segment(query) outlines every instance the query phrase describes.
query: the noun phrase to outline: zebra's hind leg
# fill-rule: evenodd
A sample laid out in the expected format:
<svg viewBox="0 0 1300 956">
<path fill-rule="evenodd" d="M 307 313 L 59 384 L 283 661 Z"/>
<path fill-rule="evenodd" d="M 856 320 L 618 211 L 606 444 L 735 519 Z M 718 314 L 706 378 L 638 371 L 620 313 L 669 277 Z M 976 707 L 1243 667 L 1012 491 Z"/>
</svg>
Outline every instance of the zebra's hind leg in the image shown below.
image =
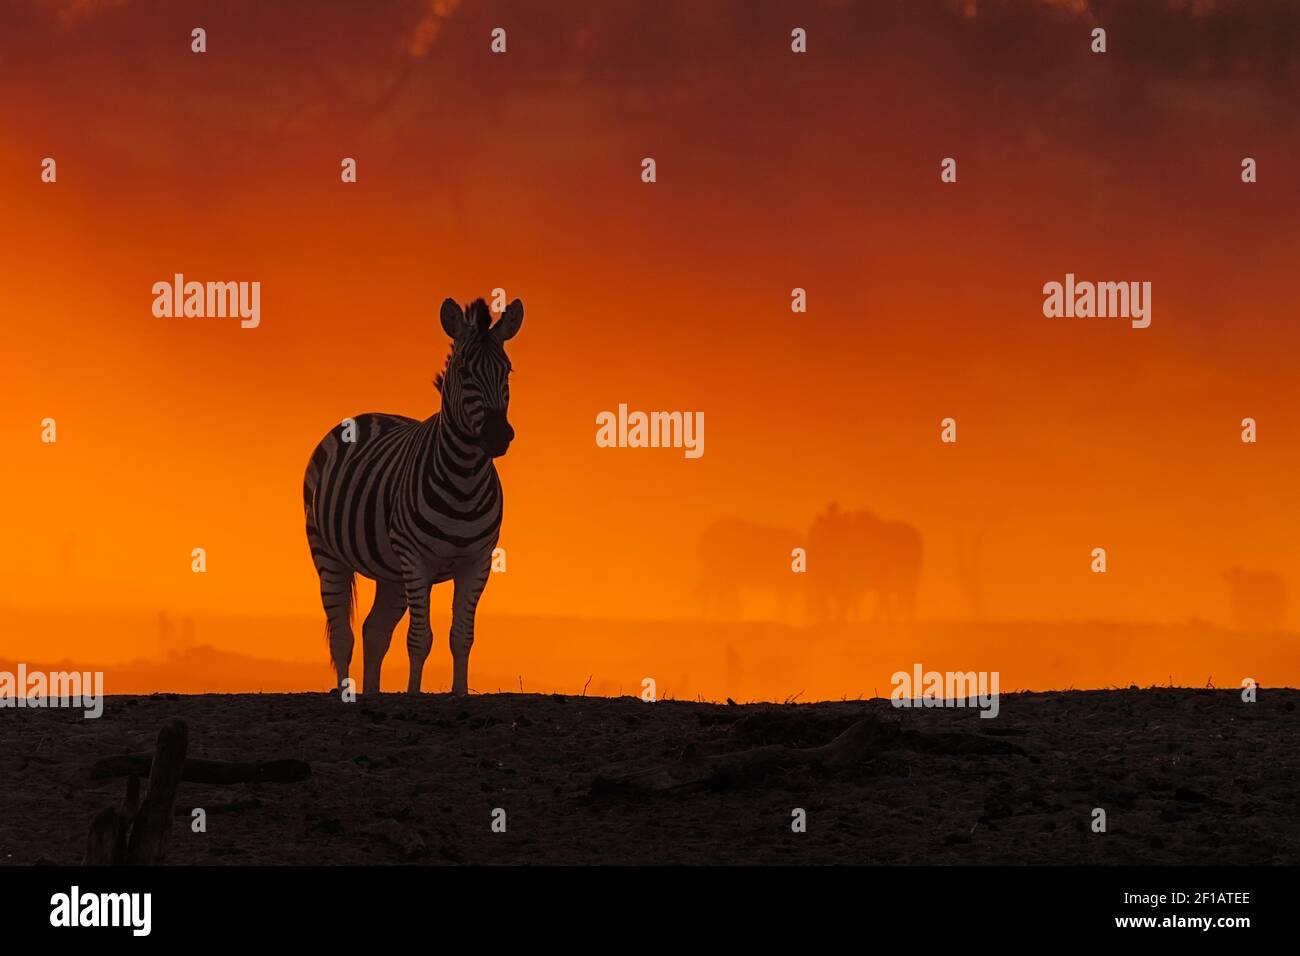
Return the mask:
<svg viewBox="0 0 1300 956">
<path fill-rule="evenodd" d="M 394 629 L 405 612 L 407 605 L 405 590 L 402 582 L 376 581 L 376 591 L 373 605 L 364 622 L 362 629 L 364 666 L 362 692 L 366 695 L 381 693 L 380 678 L 382 662 L 390 646 Z"/>
<path fill-rule="evenodd" d="M 331 661 L 335 669 L 338 687 L 342 688 L 348 676 L 354 645 L 351 617 L 354 598 L 355 576 L 352 569 L 333 559 L 318 554 L 316 559 L 322 602 L 326 616 L 328 641 Z"/>
<path fill-rule="evenodd" d="M 423 667 L 432 647 L 432 637 L 429 606 L 432 582 L 416 575 L 409 575 L 404 585 L 406 601 L 410 611 L 410 616 L 407 641 L 409 664 L 408 694 L 420 694 Z"/>
</svg>

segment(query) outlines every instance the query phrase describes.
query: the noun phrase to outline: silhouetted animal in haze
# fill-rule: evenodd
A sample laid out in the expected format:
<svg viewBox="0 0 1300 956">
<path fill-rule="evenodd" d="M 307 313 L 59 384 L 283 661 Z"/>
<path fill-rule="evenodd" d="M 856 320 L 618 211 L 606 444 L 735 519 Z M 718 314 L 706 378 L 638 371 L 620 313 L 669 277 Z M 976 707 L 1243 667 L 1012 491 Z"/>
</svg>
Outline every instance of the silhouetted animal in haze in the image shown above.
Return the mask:
<svg viewBox="0 0 1300 956">
<path fill-rule="evenodd" d="M 453 345 L 444 370 L 434 381 L 442 396 L 442 410 L 424 421 L 383 413 L 362 414 L 333 428 L 316 447 L 309 462 L 303 486 L 307 537 L 319 579 L 331 657 L 340 687 L 347 678 L 354 644 L 351 617 L 356 573 L 376 580 L 375 602 L 363 625 L 364 694 L 379 692 L 381 665 L 396 625 L 409 607 L 409 694 L 420 692 L 423 665 L 432 647 L 429 612 L 431 586 L 450 579 L 455 583 L 450 641 L 453 664 L 452 694 L 468 694 L 468 664 L 477 604 L 487 581 L 502 519 L 502 492 L 493 460 L 505 453 L 515 434 L 507 419 L 509 362 L 503 346 L 523 324 L 523 304 L 517 299 L 509 304 L 494 327 L 485 301 L 478 299 L 464 310 L 450 297 L 441 305 L 440 320 Z"/>
<path fill-rule="evenodd" d="M 1282 578 L 1274 572 L 1245 570 L 1239 567 L 1234 567 L 1225 572 L 1223 576 L 1229 587 L 1233 621 L 1235 627 L 1240 630 L 1253 631 L 1274 631 L 1282 629 L 1286 605 L 1286 589 Z"/>
<path fill-rule="evenodd" d="M 713 523 L 704 530 L 699 541 L 700 574 L 697 589 L 706 609 L 730 617 L 740 617 L 744 595 L 761 594 L 774 599 L 782 617 L 786 617 L 790 602 L 800 596 L 800 576 L 792 571 L 792 549 L 803 544 L 800 534 L 792 529 L 760 524 L 728 517 Z"/>
<path fill-rule="evenodd" d="M 874 596 L 873 618 L 911 620 L 915 614 L 915 600 L 922 558 L 922 541 L 916 529 L 903 522 L 883 521 L 867 510 L 847 512 L 832 504 L 814 520 L 808 535 L 808 563 L 807 582 L 811 607 L 822 620 L 851 620 L 861 617 L 862 603 L 868 594 Z"/>
</svg>

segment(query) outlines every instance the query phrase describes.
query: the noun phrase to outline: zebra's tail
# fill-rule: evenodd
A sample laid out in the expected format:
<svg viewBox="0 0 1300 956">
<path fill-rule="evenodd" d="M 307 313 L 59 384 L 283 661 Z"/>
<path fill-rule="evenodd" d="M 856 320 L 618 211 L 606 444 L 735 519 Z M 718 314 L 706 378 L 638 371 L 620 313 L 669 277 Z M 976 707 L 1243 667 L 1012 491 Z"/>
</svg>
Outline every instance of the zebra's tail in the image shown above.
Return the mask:
<svg viewBox="0 0 1300 956">
<path fill-rule="evenodd" d="M 323 576 L 327 571 L 333 571 L 336 575 L 342 571 L 342 567 L 336 567 L 337 562 L 329 555 L 320 539 L 316 520 L 314 503 L 320 475 L 321 451 L 319 447 L 310 461 L 304 477 L 303 493 L 306 533 L 313 561 L 318 573 Z M 348 630 L 350 635 L 355 623 L 355 610 L 357 602 L 357 588 L 356 573 L 348 573 L 349 584 L 347 612 Z M 340 663 L 334 657 L 334 647 L 331 641 L 328 598 L 326 599 L 327 615 L 324 631 L 325 641 L 330 654 L 331 663 L 336 666 Z M 352 644 L 350 636 L 346 643 Z"/>
</svg>

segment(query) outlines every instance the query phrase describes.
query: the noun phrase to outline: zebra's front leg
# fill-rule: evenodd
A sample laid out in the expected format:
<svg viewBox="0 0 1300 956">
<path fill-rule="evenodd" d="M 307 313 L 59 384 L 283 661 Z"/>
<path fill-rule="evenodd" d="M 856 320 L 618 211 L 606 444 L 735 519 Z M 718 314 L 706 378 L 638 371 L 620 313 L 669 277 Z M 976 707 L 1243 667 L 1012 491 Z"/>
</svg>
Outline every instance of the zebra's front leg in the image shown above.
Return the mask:
<svg viewBox="0 0 1300 956">
<path fill-rule="evenodd" d="M 389 648 L 393 631 L 406 609 L 405 589 L 403 583 L 380 580 L 376 584 L 376 593 L 373 606 L 365 620 L 362 628 L 364 663 L 362 691 L 366 695 L 378 695 L 380 691 L 380 677 L 382 662 Z"/>
<path fill-rule="evenodd" d="M 432 637 L 429 606 L 432 581 L 422 576 L 408 576 L 405 585 L 406 600 L 409 608 L 409 625 L 407 642 L 409 662 L 408 694 L 416 695 L 420 693 L 423 667 L 432 647 Z"/>
<path fill-rule="evenodd" d="M 477 604 L 486 584 L 490 571 L 490 553 L 487 561 L 454 576 L 454 591 L 449 642 L 453 660 L 452 695 L 463 696 L 468 694 L 468 662 L 474 638 L 474 622 Z"/>
</svg>

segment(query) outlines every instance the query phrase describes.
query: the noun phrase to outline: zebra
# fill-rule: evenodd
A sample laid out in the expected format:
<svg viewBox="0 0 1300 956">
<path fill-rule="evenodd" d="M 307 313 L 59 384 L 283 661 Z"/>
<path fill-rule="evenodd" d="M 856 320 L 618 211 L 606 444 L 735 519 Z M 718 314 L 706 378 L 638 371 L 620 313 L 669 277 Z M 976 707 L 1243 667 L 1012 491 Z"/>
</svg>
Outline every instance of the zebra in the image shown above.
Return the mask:
<svg viewBox="0 0 1300 956">
<path fill-rule="evenodd" d="M 441 411 L 422 421 L 393 414 L 371 413 L 344 420 L 323 438 L 310 456 L 303 487 L 307 539 L 319 579 L 330 656 L 340 690 L 346 686 L 354 642 L 351 620 L 357 572 L 376 581 L 375 601 L 362 626 L 364 665 L 362 694 L 379 693 L 381 665 L 398 622 L 408 609 L 409 694 L 420 693 L 423 666 L 432 646 L 429 609 L 431 586 L 451 579 L 454 585 L 449 643 L 453 660 L 452 694 L 466 696 L 476 607 L 487 582 L 502 520 L 502 490 L 493 460 L 505 454 L 515 434 L 507 418 L 511 365 L 503 347 L 522 327 L 523 304 L 513 299 L 494 326 L 486 303 L 480 298 L 463 309 L 450 297 L 440 307 L 441 326 L 453 342 L 444 370 L 433 381 L 441 396 Z"/>
</svg>

